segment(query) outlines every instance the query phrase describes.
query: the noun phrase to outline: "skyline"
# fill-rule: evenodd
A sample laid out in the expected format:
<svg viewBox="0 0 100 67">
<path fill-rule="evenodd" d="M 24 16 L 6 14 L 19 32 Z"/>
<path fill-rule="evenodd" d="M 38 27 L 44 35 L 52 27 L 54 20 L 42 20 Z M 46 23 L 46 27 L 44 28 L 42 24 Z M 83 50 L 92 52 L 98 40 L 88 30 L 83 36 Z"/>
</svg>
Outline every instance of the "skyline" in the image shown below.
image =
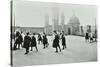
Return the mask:
<svg viewBox="0 0 100 67">
<path fill-rule="evenodd" d="M 65 24 L 68 24 L 69 20 L 73 15 L 79 18 L 80 22 L 80 25 L 95 25 L 95 22 L 97 18 L 97 8 L 96 6 L 84 5 L 75 5 L 71 4 L 55 3 L 41 2 L 21 1 L 14 1 L 13 4 L 13 24 L 14 22 L 14 18 L 15 20 L 15 26 L 28 27 L 44 27 L 45 23 L 46 19 L 45 21 L 45 16 L 48 15 L 49 17 L 49 24 L 52 25 L 53 11 L 52 9 L 55 7 L 57 7 L 59 9 L 58 12 L 59 24 L 61 24 L 61 15 L 63 12 L 65 19 Z M 15 19 L 14 17 L 15 15 Z"/>
</svg>

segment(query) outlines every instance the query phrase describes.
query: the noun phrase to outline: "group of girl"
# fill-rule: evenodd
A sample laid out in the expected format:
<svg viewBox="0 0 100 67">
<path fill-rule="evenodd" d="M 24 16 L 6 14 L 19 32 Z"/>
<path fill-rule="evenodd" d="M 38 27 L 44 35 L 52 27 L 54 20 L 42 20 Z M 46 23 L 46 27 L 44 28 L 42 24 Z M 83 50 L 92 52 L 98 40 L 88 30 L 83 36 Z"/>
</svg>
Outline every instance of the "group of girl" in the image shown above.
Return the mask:
<svg viewBox="0 0 100 67">
<path fill-rule="evenodd" d="M 97 42 L 97 34 L 95 33 L 90 32 L 86 32 L 85 37 L 86 42 L 91 42 L 89 43 L 96 42 Z"/>
<path fill-rule="evenodd" d="M 35 47 L 36 51 L 38 51 L 37 45 L 37 41 L 38 41 L 38 44 L 43 44 L 43 49 L 47 48 L 49 45 L 47 36 L 45 32 L 41 33 L 43 34 L 38 33 L 38 36 L 36 41 L 36 35 L 35 37 L 36 33 L 33 33 L 30 37 L 30 33 L 28 31 L 24 37 L 23 36 L 21 31 L 21 33 L 17 32 L 16 33 L 15 37 L 14 50 L 18 49 L 17 48 L 17 45 L 19 50 L 20 48 L 20 44 L 21 46 L 21 47 L 26 49 L 25 55 L 26 54 L 30 53 L 29 52 L 29 48 L 31 48 L 31 51 L 33 51 L 33 47 Z M 64 31 L 63 31 L 59 34 L 58 35 L 57 31 L 53 31 L 54 39 L 53 37 L 53 41 L 52 45 L 54 49 L 55 47 L 56 51 L 54 51 L 58 53 L 58 47 L 60 52 L 61 52 L 61 49 L 59 41 L 61 40 L 63 48 L 62 49 L 63 51 L 66 47 L 66 39 L 64 33 Z M 24 39 L 23 40 L 23 38 L 24 38 Z"/>
<path fill-rule="evenodd" d="M 61 49 L 59 41 L 60 42 L 61 39 L 61 43 L 63 47 L 62 49 L 63 51 L 66 47 L 66 39 L 64 33 L 64 32 L 63 30 L 60 34 L 58 33 L 56 32 L 58 31 L 53 31 L 54 35 L 53 43 L 53 47 L 57 50 L 55 52 L 59 53 L 58 52 L 58 47 L 60 52 L 61 52 Z"/>
</svg>

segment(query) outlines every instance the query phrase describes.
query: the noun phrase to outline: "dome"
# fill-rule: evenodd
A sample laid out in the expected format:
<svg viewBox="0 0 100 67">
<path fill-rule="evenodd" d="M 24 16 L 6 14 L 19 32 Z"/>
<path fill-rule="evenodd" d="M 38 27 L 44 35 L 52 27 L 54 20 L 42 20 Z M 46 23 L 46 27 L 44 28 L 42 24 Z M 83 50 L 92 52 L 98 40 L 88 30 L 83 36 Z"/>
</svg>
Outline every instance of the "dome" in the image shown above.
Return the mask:
<svg viewBox="0 0 100 67">
<path fill-rule="evenodd" d="M 78 17 L 74 16 L 73 16 L 69 19 L 69 23 L 67 24 L 80 24 Z"/>
</svg>

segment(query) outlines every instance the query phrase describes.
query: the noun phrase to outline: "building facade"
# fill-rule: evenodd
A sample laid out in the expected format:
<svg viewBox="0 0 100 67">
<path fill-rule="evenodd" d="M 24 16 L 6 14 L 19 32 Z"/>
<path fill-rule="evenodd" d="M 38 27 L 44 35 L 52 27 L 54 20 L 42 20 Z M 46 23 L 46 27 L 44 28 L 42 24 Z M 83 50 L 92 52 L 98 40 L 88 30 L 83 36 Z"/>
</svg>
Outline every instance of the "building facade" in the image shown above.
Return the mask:
<svg viewBox="0 0 100 67">
<path fill-rule="evenodd" d="M 59 32 L 64 31 L 66 35 L 79 35 L 80 30 L 79 32 L 80 28 L 79 30 L 80 26 L 80 22 L 78 18 L 79 17 L 73 16 L 69 19 L 69 21 L 67 25 L 65 23 L 65 17 L 63 13 L 62 12 L 61 19 L 61 24 L 59 26 L 58 21 L 57 17 L 56 20 L 54 17 L 53 19 L 53 25 L 49 25 L 49 23 L 47 27 L 47 25 L 45 26 L 46 32 L 45 30 L 46 34 L 51 34 L 52 31 L 55 30 Z M 55 15 L 55 17 L 56 17 L 56 16 Z"/>
</svg>

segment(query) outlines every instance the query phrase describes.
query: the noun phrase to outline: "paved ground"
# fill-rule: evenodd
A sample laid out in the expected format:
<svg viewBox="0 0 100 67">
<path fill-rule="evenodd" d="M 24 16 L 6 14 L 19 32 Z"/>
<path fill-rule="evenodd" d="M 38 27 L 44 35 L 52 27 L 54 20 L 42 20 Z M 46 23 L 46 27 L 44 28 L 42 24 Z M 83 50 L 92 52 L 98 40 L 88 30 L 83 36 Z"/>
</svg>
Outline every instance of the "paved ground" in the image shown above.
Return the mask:
<svg viewBox="0 0 100 67">
<path fill-rule="evenodd" d="M 49 39 L 50 46 L 48 47 L 49 48 L 43 49 L 43 45 L 38 45 L 38 47 L 39 51 L 37 53 L 34 48 L 34 51 L 29 51 L 31 52 L 27 55 L 24 55 L 25 51 L 26 50 L 22 48 L 19 50 L 13 51 L 13 65 L 16 66 L 21 66 L 26 65 L 24 66 L 31 65 L 36 65 L 51 64 L 65 63 L 69 63 L 84 62 L 97 61 L 97 44 L 95 43 L 86 43 L 83 37 L 77 36 L 66 36 L 67 44 L 67 49 L 66 49 L 61 52 L 57 53 L 53 52 L 56 50 L 53 48 L 52 47 L 52 42 L 51 37 L 48 37 Z"/>
</svg>

